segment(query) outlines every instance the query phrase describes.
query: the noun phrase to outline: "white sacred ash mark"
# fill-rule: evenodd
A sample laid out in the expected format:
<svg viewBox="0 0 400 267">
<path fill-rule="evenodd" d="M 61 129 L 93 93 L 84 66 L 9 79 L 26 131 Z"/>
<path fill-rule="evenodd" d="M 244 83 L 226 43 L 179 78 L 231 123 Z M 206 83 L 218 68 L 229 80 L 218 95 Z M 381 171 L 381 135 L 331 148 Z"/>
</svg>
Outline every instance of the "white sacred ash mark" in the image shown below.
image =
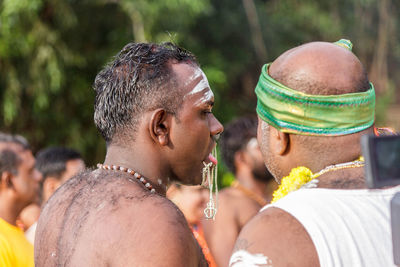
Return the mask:
<svg viewBox="0 0 400 267">
<path fill-rule="evenodd" d="M 198 78 L 203 75 L 203 73 L 200 68 L 195 68 L 195 71 L 194 72 L 188 79 L 185 83 L 184 85 L 186 86 L 192 82 L 194 80 Z"/>
<path fill-rule="evenodd" d="M 184 97 L 192 95 L 202 91 L 207 88 L 209 88 L 209 85 L 207 77 L 201 69 L 197 68 L 194 72 L 194 73 L 188 80 L 185 84 L 186 85 L 190 84 L 192 81 L 202 77 L 193 89 L 188 93 L 184 96 Z"/>
<path fill-rule="evenodd" d="M 231 256 L 229 264 L 229 267 L 273 267 L 272 262 L 268 257 L 260 253 L 254 254 L 252 254 L 245 250 L 238 250 Z"/>
<path fill-rule="evenodd" d="M 188 79 L 185 83 L 185 86 L 189 84 L 195 80 L 201 77 L 202 77 L 194 87 L 191 91 L 184 95 L 184 99 L 187 97 L 200 92 L 205 91 L 203 95 L 199 100 L 195 102 L 195 105 L 198 105 L 209 102 L 214 98 L 214 95 L 210 88 L 207 77 L 204 73 L 200 68 L 196 68 L 194 72 Z"/>
</svg>

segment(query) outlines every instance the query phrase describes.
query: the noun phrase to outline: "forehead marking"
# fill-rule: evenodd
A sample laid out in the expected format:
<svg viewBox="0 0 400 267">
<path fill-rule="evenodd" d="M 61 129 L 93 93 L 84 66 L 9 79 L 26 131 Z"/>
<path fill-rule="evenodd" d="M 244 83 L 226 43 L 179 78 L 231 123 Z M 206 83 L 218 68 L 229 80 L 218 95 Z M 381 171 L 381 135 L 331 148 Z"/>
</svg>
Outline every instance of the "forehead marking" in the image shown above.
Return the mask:
<svg viewBox="0 0 400 267">
<path fill-rule="evenodd" d="M 213 92 L 210 89 L 209 83 L 207 78 L 203 71 L 200 68 L 196 68 L 193 73 L 188 79 L 185 83 L 185 86 L 189 85 L 192 82 L 197 79 L 201 77 L 201 78 L 191 91 L 184 95 L 184 99 L 187 97 L 200 92 L 205 91 L 203 95 L 200 99 L 195 102 L 195 105 L 198 105 L 207 102 L 211 101 L 214 96 Z"/>
<path fill-rule="evenodd" d="M 187 80 L 185 83 L 185 87 L 186 86 L 192 82 L 194 80 L 201 76 L 202 76 L 203 73 L 202 72 L 200 68 L 195 68 L 194 72 L 193 73 Z"/>
<path fill-rule="evenodd" d="M 214 95 L 212 91 L 208 88 L 204 88 L 203 90 L 207 89 L 201 98 L 195 102 L 195 105 L 198 105 L 209 102 L 213 99 Z"/>
<path fill-rule="evenodd" d="M 185 84 L 186 86 L 194 80 L 200 78 L 198 77 L 202 77 L 202 78 L 190 92 L 185 95 L 185 97 L 188 96 L 195 94 L 202 91 L 207 88 L 209 88 L 209 85 L 207 77 L 201 69 L 197 68 L 194 72 L 192 76 L 190 76 Z"/>
</svg>

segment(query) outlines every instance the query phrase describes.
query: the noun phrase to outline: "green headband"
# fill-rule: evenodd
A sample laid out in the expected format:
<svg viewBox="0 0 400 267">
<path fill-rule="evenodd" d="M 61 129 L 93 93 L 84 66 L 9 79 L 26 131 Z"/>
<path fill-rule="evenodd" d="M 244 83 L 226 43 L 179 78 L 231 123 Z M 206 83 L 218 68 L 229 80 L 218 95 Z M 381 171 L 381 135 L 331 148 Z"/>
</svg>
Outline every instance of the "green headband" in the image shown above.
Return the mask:
<svg viewBox="0 0 400 267">
<path fill-rule="evenodd" d="M 263 66 L 259 81 L 255 90 L 258 99 L 257 108 L 257 112 L 260 118 L 269 124 L 283 132 L 306 135 L 345 135 L 361 131 L 370 127 L 374 123 L 375 109 L 375 91 L 372 83 L 370 83 L 370 89 L 366 92 L 337 95 L 310 95 L 289 88 L 270 77 L 268 73 L 269 63 Z"/>
</svg>

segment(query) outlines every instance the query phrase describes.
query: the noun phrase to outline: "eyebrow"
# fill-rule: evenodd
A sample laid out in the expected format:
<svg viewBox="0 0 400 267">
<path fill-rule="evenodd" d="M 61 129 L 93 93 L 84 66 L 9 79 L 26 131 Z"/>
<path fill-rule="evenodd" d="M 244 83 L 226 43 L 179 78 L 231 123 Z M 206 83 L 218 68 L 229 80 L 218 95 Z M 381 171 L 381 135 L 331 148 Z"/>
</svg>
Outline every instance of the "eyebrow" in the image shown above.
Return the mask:
<svg viewBox="0 0 400 267">
<path fill-rule="evenodd" d="M 210 100 L 206 102 L 205 103 L 205 104 L 210 106 L 213 107 L 214 105 L 214 101 Z"/>
</svg>

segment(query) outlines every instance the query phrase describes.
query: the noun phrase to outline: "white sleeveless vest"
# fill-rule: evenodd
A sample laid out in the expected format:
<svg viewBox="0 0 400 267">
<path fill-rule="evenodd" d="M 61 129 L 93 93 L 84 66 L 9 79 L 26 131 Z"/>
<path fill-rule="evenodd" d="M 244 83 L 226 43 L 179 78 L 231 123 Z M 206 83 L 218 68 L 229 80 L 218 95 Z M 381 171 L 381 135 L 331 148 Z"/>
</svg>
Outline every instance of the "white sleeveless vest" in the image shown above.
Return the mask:
<svg viewBox="0 0 400 267">
<path fill-rule="evenodd" d="M 336 267 L 340 266 L 351 267 L 381 267 L 394 266 L 390 218 L 390 202 L 395 193 L 400 191 L 400 186 L 382 190 L 345 190 L 309 188 L 304 188 L 291 193 L 273 204 L 265 206 L 261 211 L 271 207 L 277 207 L 287 212 L 296 218 L 304 227 L 312 239 L 317 251 L 321 267 Z"/>
</svg>

